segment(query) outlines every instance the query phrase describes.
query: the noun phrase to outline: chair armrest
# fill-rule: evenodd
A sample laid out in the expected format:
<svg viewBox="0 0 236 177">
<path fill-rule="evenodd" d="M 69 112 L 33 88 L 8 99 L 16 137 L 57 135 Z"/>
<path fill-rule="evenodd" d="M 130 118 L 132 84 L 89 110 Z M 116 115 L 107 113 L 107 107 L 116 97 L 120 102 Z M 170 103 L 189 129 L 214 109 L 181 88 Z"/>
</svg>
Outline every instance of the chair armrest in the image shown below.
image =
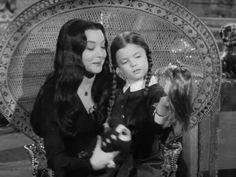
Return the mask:
<svg viewBox="0 0 236 177">
<path fill-rule="evenodd" d="M 31 144 L 25 145 L 24 147 L 27 151 L 31 159 L 32 171 L 32 175 L 38 177 L 53 177 L 54 175 L 53 171 L 49 168 L 47 166 L 46 152 L 45 152 L 43 144 L 40 142 L 41 143 Z"/>
<path fill-rule="evenodd" d="M 162 176 L 165 177 L 174 177 L 176 176 L 176 172 L 178 168 L 177 162 L 180 154 L 181 154 L 182 150 L 182 144 L 179 142 L 172 142 L 165 146 L 163 144 L 161 149 L 163 154 L 164 162 L 162 165 L 161 169 L 162 171 Z"/>
</svg>

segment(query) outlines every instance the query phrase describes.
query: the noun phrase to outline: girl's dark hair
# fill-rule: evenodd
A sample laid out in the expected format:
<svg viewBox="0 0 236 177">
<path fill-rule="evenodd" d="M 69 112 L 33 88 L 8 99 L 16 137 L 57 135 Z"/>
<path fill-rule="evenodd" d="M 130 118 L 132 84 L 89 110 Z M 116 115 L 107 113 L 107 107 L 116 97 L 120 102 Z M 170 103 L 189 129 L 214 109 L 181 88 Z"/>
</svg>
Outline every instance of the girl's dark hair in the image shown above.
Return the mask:
<svg viewBox="0 0 236 177">
<path fill-rule="evenodd" d="M 146 76 L 145 77 L 146 80 L 145 85 L 145 89 L 144 94 L 145 96 L 148 92 L 149 87 L 148 87 L 151 77 L 151 72 L 153 63 L 152 60 L 151 55 L 151 51 L 149 48 L 149 47 L 145 41 L 143 36 L 142 35 L 135 32 L 123 32 L 115 37 L 112 42 L 110 48 L 111 60 L 113 68 L 113 73 L 116 75 L 116 73 L 115 71 L 118 66 L 116 56 L 117 51 L 127 46 L 127 44 L 133 44 L 137 45 L 141 47 L 145 50 L 147 56 L 148 62 L 148 71 Z M 119 79 L 119 77 L 115 76 L 113 76 L 113 91 L 111 95 L 112 95 L 110 99 L 108 110 L 108 120 L 110 119 L 111 113 L 112 108 L 114 103 L 115 97 L 114 95 L 115 93 L 116 86 L 118 85 L 120 86 L 121 84 L 118 84 L 117 85 L 117 81 L 121 82 Z M 124 85 L 124 82 L 123 81 L 122 86 Z M 115 82 L 114 80 L 115 78 Z"/>
<path fill-rule="evenodd" d="M 59 35 L 57 40 L 55 56 L 54 65 L 54 71 L 48 79 L 54 78 L 55 91 L 54 100 L 55 105 L 54 116 L 62 132 L 68 135 L 73 135 L 77 132 L 76 125 L 74 122 L 74 113 L 78 111 L 77 98 L 77 90 L 82 81 L 83 77 L 87 72 L 83 64 L 82 59 L 82 54 L 86 47 L 87 43 L 85 32 L 87 30 L 100 30 L 103 32 L 105 39 L 105 44 L 107 55 L 104 63 L 103 68 L 101 73 L 97 74 L 92 88 L 92 97 L 95 103 L 99 109 L 104 110 L 104 108 L 107 108 L 107 98 L 110 93 L 111 82 L 110 75 L 111 77 L 109 63 L 108 54 L 107 50 L 108 44 L 106 37 L 104 28 L 101 24 L 89 21 L 78 19 L 74 19 L 65 23 L 60 30 Z M 40 92 L 44 91 L 42 86 L 42 90 Z"/>
</svg>

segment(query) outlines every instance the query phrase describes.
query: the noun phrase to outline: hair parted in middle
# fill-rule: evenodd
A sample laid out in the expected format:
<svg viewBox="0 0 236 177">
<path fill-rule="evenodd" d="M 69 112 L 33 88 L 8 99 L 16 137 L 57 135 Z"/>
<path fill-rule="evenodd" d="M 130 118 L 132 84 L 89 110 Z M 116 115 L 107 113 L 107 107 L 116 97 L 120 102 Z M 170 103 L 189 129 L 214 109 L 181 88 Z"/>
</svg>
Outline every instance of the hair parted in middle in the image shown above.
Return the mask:
<svg viewBox="0 0 236 177">
<path fill-rule="evenodd" d="M 124 86 L 125 82 L 118 78 L 116 72 L 116 68 L 118 67 L 116 55 L 117 51 L 125 47 L 129 44 L 134 44 L 144 49 L 147 57 L 148 63 L 148 69 L 147 73 L 145 77 L 145 89 L 144 94 L 147 94 L 148 90 L 148 86 L 151 78 L 152 72 L 152 66 L 153 64 L 151 56 L 151 51 L 143 36 L 141 34 L 134 32 L 130 31 L 126 31 L 126 32 L 121 33 L 116 36 L 115 37 L 112 42 L 110 48 L 111 61 L 112 65 L 113 75 L 113 88 L 112 95 L 109 102 L 108 113 L 108 120 L 110 119 L 112 107 L 113 107 L 115 96 L 115 91 L 118 86 L 120 87 Z"/>
<path fill-rule="evenodd" d="M 54 112 L 56 121 L 61 129 L 65 134 L 72 135 L 76 134 L 77 129 L 74 123 L 74 114 L 78 109 L 78 105 L 76 104 L 77 90 L 81 83 L 84 75 L 92 75 L 86 70 L 82 60 L 82 55 L 87 45 L 86 30 L 101 30 L 104 36 L 105 40 L 105 48 L 107 55 L 101 72 L 96 75 L 92 88 L 92 97 L 97 107 L 102 110 L 107 109 L 108 102 L 109 96 L 111 92 L 112 74 L 111 74 L 109 58 L 107 50 L 108 44 L 107 39 L 105 34 L 105 30 L 102 24 L 90 21 L 79 19 L 73 19 L 66 22 L 61 28 L 57 40 L 54 62 L 54 71 L 48 76 L 46 81 L 44 85 L 39 92 L 38 97 L 42 96 L 45 89 L 47 82 L 52 79 L 54 83 L 54 87 L 55 92 L 54 97 L 55 108 Z M 37 101 L 34 105 L 37 106 Z"/>
</svg>

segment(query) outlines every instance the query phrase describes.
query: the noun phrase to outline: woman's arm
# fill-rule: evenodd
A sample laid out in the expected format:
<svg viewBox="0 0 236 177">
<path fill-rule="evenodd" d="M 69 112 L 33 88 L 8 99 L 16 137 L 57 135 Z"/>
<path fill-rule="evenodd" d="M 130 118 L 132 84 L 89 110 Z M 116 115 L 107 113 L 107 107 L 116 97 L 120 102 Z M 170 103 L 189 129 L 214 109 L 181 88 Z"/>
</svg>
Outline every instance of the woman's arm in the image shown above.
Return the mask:
<svg viewBox="0 0 236 177">
<path fill-rule="evenodd" d="M 56 176 L 58 176 L 65 177 L 63 176 L 69 173 L 84 173 L 86 174 L 92 171 L 92 166 L 90 162 L 89 158 L 85 159 L 80 159 L 75 157 L 71 157 L 66 154 L 65 151 L 64 143 L 61 138 L 58 131 L 57 130 L 53 131 L 49 132 L 51 133 L 45 133 L 44 140 L 44 144 L 49 167 L 54 171 Z"/>
<path fill-rule="evenodd" d="M 53 97 L 54 93 L 54 88 L 52 83 L 48 83 L 48 84 L 44 86 L 44 92 L 38 97 L 34 106 L 34 111 L 32 112 L 32 116 L 34 119 L 34 124 L 32 124 L 32 127 L 35 127 L 40 135 L 44 140 L 44 144 L 49 167 L 54 171 L 57 177 L 64 177 L 67 172 L 73 172 L 80 171 L 86 173 L 92 171 L 92 166 L 89 160 L 89 158 L 85 159 L 80 159 L 75 157 L 71 157 L 66 154 L 65 145 L 60 133 L 59 134 L 59 129 L 58 125 L 55 120 L 54 115 L 55 106 Z"/>
</svg>

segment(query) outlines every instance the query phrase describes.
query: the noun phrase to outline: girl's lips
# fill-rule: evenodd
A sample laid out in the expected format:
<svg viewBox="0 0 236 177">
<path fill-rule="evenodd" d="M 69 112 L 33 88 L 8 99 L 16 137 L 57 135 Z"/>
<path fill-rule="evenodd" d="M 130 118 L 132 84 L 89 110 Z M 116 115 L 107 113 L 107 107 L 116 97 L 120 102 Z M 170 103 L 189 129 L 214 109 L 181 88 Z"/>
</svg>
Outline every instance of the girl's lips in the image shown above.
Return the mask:
<svg viewBox="0 0 236 177">
<path fill-rule="evenodd" d="M 135 74 L 140 72 L 142 70 L 140 69 L 136 69 L 132 72 L 134 73 L 135 73 Z"/>
</svg>

